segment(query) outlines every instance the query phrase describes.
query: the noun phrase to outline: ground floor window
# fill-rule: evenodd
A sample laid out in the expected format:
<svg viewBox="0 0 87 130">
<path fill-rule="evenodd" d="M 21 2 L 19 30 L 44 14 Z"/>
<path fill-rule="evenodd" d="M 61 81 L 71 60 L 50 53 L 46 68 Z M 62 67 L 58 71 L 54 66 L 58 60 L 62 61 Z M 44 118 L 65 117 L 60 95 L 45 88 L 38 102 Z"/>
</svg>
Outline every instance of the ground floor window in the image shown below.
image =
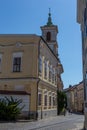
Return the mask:
<svg viewBox="0 0 87 130">
<path fill-rule="evenodd" d="M 38 105 L 41 106 L 41 102 L 42 96 L 41 94 L 38 94 Z"/>
<path fill-rule="evenodd" d="M 49 96 L 49 108 L 51 108 L 51 96 Z"/>
<path fill-rule="evenodd" d="M 44 102 L 45 100 L 44 105 L 47 106 L 47 95 L 45 95 L 45 99 Z"/>
</svg>

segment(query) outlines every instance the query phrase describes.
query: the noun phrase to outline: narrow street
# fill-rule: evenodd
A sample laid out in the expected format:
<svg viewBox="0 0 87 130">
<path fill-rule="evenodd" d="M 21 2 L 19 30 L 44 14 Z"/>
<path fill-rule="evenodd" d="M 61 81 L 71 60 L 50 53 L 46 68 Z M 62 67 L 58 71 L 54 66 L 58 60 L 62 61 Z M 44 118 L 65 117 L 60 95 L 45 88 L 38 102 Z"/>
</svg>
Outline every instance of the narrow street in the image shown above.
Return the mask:
<svg viewBox="0 0 87 130">
<path fill-rule="evenodd" d="M 45 119 L 40 120 L 32 122 L 26 121 L 21 121 L 14 123 L 0 123 L 0 130 L 83 130 L 84 122 L 84 116 L 82 115 L 73 114 L 71 115 L 67 114 L 66 116 L 59 116 L 51 118 Z"/>
</svg>

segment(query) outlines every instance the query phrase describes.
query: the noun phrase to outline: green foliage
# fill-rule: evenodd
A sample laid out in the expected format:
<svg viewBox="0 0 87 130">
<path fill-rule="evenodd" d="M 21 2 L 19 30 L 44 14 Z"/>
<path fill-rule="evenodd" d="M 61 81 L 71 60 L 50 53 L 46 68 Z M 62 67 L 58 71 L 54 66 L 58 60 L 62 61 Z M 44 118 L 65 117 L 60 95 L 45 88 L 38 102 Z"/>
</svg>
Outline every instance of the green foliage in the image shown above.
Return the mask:
<svg viewBox="0 0 87 130">
<path fill-rule="evenodd" d="M 63 112 L 64 108 L 68 107 L 67 106 L 67 99 L 66 94 L 62 91 L 58 91 L 57 94 L 57 105 L 58 111 L 58 115 Z"/>
<path fill-rule="evenodd" d="M 22 100 L 21 99 L 17 100 L 18 99 L 13 99 L 13 97 L 10 97 L 10 99 L 6 97 L 2 99 L 0 99 L 0 120 L 16 120 L 17 118 L 24 106 L 20 108 L 18 107 L 21 102 L 22 104 Z"/>
</svg>

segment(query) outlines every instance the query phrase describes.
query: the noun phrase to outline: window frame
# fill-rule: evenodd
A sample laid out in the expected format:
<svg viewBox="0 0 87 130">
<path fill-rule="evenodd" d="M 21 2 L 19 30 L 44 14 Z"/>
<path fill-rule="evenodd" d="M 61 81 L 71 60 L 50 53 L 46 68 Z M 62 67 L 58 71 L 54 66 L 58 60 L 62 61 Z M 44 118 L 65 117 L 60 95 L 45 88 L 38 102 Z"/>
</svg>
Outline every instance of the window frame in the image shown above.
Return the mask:
<svg viewBox="0 0 87 130">
<path fill-rule="evenodd" d="M 21 72 L 22 71 L 22 55 L 24 54 L 22 52 L 15 52 L 13 53 L 13 60 L 12 60 L 12 72 Z M 20 60 L 15 62 L 20 62 L 18 63 L 18 68 L 14 69 L 14 65 L 16 65 L 14 64 L 14 59 L 16 59 L 16 58 L 20 58 Z M 16 64 L 17 65 L 17 64 Z M 16 66 L 17 67 L 17 66 Z M 19 68 L 19 69 L 18 68 Z M 17 70 L 18 69 L 18 70 Z"/>
<path fill-rule="evenodd" d="M 42 73 L 42 64 L 43 66 L 42 60 L 42 56 L 39 56 L 39 74 L 41 77 Z"/>
<path fill-rule="evenodd" d="M 47 79 L 47 77 L 48 71 L 47 73 L 48 67 L 47 60 L 45 60 L 44 63 L 44 78 Z"/>
<path fill-rule="evenodd" d="M 41 106 L 42 104 L 42 94 L 40 93 L 38 93 L 38 106 Z"/>
<path fill-rule="evenodd" d="M 14 57 L 13 60 L 13 72 L 21 72 L 21 57 Z"/>
<path fill-rule="evenodd" d="M 45 94 L 44 97 L 44 106 L 47 107 L 47 94 Z"/>
<path fill-rule="evenodd" d="M 53 81 L 52 80 L 52 65 L 49 64 L 49 82 Z"/>
</svg>

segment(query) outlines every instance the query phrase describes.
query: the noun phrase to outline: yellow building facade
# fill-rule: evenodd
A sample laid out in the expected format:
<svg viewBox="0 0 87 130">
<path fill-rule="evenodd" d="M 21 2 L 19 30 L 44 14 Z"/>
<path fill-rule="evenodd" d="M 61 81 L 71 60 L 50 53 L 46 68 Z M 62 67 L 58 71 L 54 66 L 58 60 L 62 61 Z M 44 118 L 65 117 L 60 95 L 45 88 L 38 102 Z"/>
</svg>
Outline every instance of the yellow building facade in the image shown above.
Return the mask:
<svg viewBox="0 0 87 130">
<path fill-rule="evenodd" d="M 67 96 L 67 105 L 68 109 L 72 109 L 73 112 L 78 112 L 83 113 L 84 111 L 84 88 L 83 81 L 81 82 L 80 83 L 73 86 L 70 85 L 69 88 L 68 88 L 64 90 Z"/>
<path fill-rule="evenodd" d="M 75 87 L 74 92 L 74 96 L 75 104 L 75 108 L 74 108 L 76 112 L 82 112 L 83 114 L 84 108 L 84 89 L 83 82 L 81 82 Z"/>
<path fill-rule="evenodd" d="M 61 79 L 61 73 L 63 72 L 63 68 L 58 57 L 58 47 L 56 39 L 58 31 L 56 26 L 51 23 L 51 15 L 49 12 L 48 22 L 45 26 L 41 27 L 42 31 L 42 36 L 35 35 L 29 34 L 12 34 L 0 35 L 0 97 L 5 97 L 5 96 L 9 97 L 12 96 L 19 99 L 20 98 L 22 99 L 25 106 L 22 111 L 22 115 L 25 116 L 29 116 L 35 118 L 35 119 L 40 118 L 44 118 L 57 115 L 57 96 L 58 84 L 61 91 L 63 88 L 63 83 Z"/>
</svg>

